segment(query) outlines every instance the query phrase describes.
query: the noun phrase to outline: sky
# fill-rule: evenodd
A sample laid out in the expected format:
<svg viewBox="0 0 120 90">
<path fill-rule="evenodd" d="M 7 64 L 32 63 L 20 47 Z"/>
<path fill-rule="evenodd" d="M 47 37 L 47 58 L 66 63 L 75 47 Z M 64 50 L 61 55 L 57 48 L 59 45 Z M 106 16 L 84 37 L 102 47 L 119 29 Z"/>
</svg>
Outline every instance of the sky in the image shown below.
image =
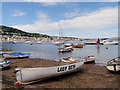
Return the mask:
<svg viewBox="0 0 120 90">
<path fill-rule="evenodd" d="M 40 33 L 49 35 L 54 36 L 59 35 L 59 32 L 62 32 L 62 36 L 68 37 L 87 38 L 98 38 L 113 37 L 117 37 L 118 35 L 118 2 L 28 2 L 27 0 L 24 2 L 8 2 L 6 1 L 6 2 L 2 2 L 2 25 L 9 26 L 20 29 L 21 30 L 29 32 Z"/>
</svg>

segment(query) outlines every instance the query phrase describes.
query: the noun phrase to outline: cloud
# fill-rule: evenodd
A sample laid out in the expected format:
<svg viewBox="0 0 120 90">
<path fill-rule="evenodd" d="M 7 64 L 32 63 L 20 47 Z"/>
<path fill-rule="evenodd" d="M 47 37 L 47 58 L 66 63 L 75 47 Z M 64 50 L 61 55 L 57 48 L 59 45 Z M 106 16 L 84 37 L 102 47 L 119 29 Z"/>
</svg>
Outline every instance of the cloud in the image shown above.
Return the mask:
<svg viewBox="0 0 120 90">
<path fill-rule="evenodd" d="M 15 10 L 15 13 L 11 16 L 23 16 L 27 13 L 17 10 Z"/>
<path fill-rule="evenodd" d="M 43 6 L 53 6 L 59 4 L 56 2 L 41 2 Z"/>
<path fill-rule="evenodd" d="M 80 12 L 80 10 L 78 9 L 74 9 L 74 11 L 72 12 L 68 12 L 64 13 L 64 17 L 67 18 L 71 18 L 81 16 L 87 14 L 89 12 Z"/>
<path fill-rule="evenodd" d="M 71 16 L 77 16 L 71 19 L 57 21 L 53 21 L 47 14 L 47 13 L 42 12 L 38 12 L 37 14 L 38 18 L 38 20 L 36 20 L 33 24 L 23 25 L 16 25 L 12 27 L 14 27 L 25 31 L 36 32 L 42 32 L 46 31 L 46 32 L 59 30 L 59 21 L 61 25 L 63 30 L 68 30 L 68 32 L 82 32 L 86 33 L 98 31 L 102 30 L 102 32 L 108 32 L 110 31 L 109 30 L 113 29 L 118 27 L 118 7 L 106 7 L 108 8 L 103 8 L 93 12 L 88 13 L 82 16 L 79 16 L 78 13 L 79 15 L 78 11 L 77 13 L 78 16 L 74 15 Z M 108 31 L 105 31 L 107 30 L 108 30 Z"/>
</svg>

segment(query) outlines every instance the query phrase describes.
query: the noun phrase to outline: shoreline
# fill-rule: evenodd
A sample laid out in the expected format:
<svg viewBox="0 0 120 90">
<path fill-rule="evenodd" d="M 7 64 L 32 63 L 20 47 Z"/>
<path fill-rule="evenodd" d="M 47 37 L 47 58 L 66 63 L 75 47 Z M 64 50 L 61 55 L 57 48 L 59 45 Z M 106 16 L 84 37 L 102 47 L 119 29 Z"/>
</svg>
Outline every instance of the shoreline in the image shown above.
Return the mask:
<svg viewBox="0 0 120 90">
<path fill-rule="evenodd" d="M 85 65 L 81 66 L 79 71 L 63 75 L 55 77 L 45 80 L 28 85 L 22 85 L 22 88 L 117 88 L 118 86 L 116 75 L 110 73 L 106 68 L 105 66 L 101 66 L 94 64 L 83 64 Z M 38 58 L 31 59 L 33 58 L 26 58 L 22 59 L 4 59 L 11 61 L 10 67 L 3 69 L 2 74 L 2 88 L 21 88 L 19 87 L 14 86 L 14 84 L 16 81 L 16 76 L 13 72 L 17 66 L 18 67 L 21 66 L 23 68 L 28 68 L 41 67 L 45 67 L 61 65 L 62 64 L 51 60 L 42 59 Z M 120 79 L 120 75 L 117 75 L 119 77 Z"/>
</svg>

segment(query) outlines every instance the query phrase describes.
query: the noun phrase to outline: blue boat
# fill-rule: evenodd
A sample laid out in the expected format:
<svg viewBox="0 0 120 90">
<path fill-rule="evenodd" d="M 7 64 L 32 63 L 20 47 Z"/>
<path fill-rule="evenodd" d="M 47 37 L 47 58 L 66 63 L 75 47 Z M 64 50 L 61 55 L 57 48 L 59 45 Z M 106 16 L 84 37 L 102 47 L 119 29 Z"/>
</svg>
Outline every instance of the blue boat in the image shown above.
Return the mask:
<svg viewBox="0 0 120 90">
<path fill-rule="evenodd" d="M 28 53 L 14 52 L 16 53 L 3 53 L 3 57 L 6 58 L 27 58 L 32 54 Z"/>
</svg>

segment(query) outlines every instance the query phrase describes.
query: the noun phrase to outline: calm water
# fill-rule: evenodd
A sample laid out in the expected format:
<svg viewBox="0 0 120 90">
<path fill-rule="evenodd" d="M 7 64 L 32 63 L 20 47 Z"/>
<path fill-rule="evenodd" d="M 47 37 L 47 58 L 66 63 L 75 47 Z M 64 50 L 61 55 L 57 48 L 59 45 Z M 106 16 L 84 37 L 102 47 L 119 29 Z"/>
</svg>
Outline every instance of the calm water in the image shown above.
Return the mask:
<svg viewBox="0 0 120 90">
<path fill-rule="evenodd" d="M 71 57 L 77 58 L 81 58 L 85 57 L 89 55 L 93 55 L 96 56 L 96 63 L 100 65 L 104 65 L 110 60 L 116 57 L 118 57 L 118 45 L 101 45 L 100 48 L 96 48 L 98 47 L 95 45 L 87 45 L 82 48 L 74 48 L 73 52 L 62 53 L 58 53 L 58 47 L 60 47 L 55 45 L 51 42 L 42 42 L 42 44 L 36 44 L 36 42 L 33 43 L 33 45 L 30 45 L 23 42 L 18 43 L 14 44 L 11 44 L 7 42 L 5 42 L 2 44 L 4 48 L 8 48 L 14 51 L 26 52 L 30 52 L 32 54 L 30 58 L 40 58 L 54 60 L 58 58 L 70 56 Z M 105 48 L 108 47 L 108 49 Z M 76 43 L 78 42 L 73 42 Z"/>
</svg>

